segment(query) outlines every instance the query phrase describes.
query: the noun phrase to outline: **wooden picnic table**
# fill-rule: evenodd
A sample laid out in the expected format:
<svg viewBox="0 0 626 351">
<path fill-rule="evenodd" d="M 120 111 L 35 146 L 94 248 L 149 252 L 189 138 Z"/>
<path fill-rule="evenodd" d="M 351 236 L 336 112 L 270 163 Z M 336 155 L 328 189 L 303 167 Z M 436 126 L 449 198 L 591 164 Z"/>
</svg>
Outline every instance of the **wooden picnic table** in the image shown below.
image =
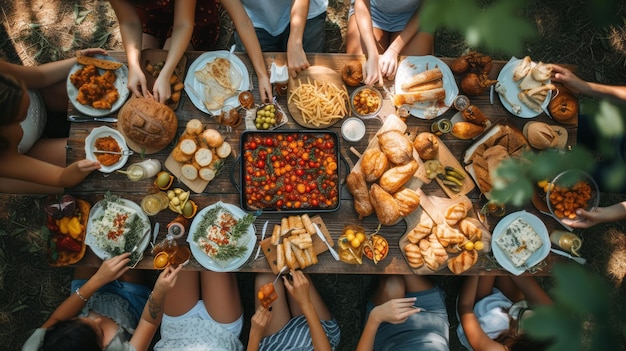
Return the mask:
<svg viewBox="0 0 626 351">
<path fill-rule="evenodd" d="M 390 247 L 388 257 L 376 265 L 372 261 L 365 259 L 362 265 L 350 265 L 333 259 L 326 251 L 320 255 L 318 264 L 305 268 L 309 273 L 365 274 L 413 274 L 399 247 L 399 240 L 408 229 L 404 220 L 392 226 L 384 226 L 380 232 L 388 239 Z M 146 194 L 156 191 L 152 179 L 131 182 L 124 174 L 117 173 L 105 174 L 95 171 L 79 185 L 65 191 L 93 204 L 100 200 L 109 192 L 139 203 Z M 236 180 L 239 175 L 239 166 L 234 157 L 229 157 L 220 173 L 201 194 L 191 193 L 191 199 L 197 203 L 200 209 L 219 201 L 240 206 L 240 194 L 230 178 L 231 169 Z M 379 222 L 374 214 L 360 221 L 354 209 L 352 198 L 344 184 L 341 189 L 341 205 L 337 211 L 320 213 L 323 220 L 336 244 L 344 226 L 349 223 L 362 225 L 368 233 L 374 232 Z M 488 90 L 482 96 L 470 98 L 472 104 L 478 106 L 493 123 L 501 122 L 513 124 L 521 130 L 524 124 L 530 120 L 555 123 L 543 113 L 532 119 L 518 118 L 507 112 L 496 93 L 491 104 Z M 67 163 L 85 158 L 84 144 L 85 139 L 92 129 L 103 124 L 98 122 L 72 123 L 68 144 Z M 366 135 L 360 142 L 340 141 L 340 153 L 351 169 L 359 158 L 350 149 L 363 152 L 371 139 L 381 127 L 381 121 L 377 119 L 365 119 Z M 186 122 L 194 118 L 200 119 L 205 125 L 223 131 L 214 118 L 198 110 L 184 92 L 176 112 L 179 122 L 179 134 L 184 130 Z M 307 54 L 310 65 L 329 67 L 340 73 L 345 63 L 352 59 L 365 60 L 364 56 L 341 54 Z M 509 273 L 496 264 L 491 254 L 487 254 L 479 260 L 478 264 L 464 274 L 486 275 L 491 274 L 500 275 Z M 439 136 L 452 153 L 460 159 L 473 140 L 460 140 L 449 134 Z M 285 214 L 263 212 L 254 222 L 258 241 L 261 235 L 261 229 L 265 220 L 269 221 L 268 235 L 271 235 L 271 229 Z M 152 226 L 157 222 L 161 223 L 158 241 L 166 236 L 166 224 L 176 217 L 176 213 L 169 210 L 164 210 L 150 219 Z M 262 253 L 258 260 L 250 259 L 238 270 L 244 272 L 270 272 L 270 268 Z M 507 213 L 522 210 L 535 214 L 542 219 L 549 231 L 562 228 L 559 223 L 550 217 L 542 214 L 529 204 L 526 208 L 507 208 Z M 410 116 L 406 121 L 409 132 L 417 133 L 429 130 L 433 121 Z M 235 53 L 245 64 L 248 70 L 256 101 L 260 104 L 256 75 L 246 54 Z M 244 123 L 225 136 L 237 155 L 239 152 L 239 137 L 245 128 Z M 534 274 L 549 275 L 554 262 L 565 259 L 551 253 L 543 262 L 543 267 Z M 487 202 L 476 187 L 468 195 L 476 212 Z M 89 248 L 84 257 L 76 266 L 98 266 L 101 261 Z M 443 197 L 447 196 L 435 182 L 420 187 L 425 194 Z M 137 267 L 143 269 L 153 269 L 149 246 Z M 164 150 L 148 156 L 164 163 L 173 148 L 167 146 Z M 263 53 L 268 70 L 274 59 L 280 57 L 285 61 L 285 53 Z M 506 61 L 494 61 L 489 77 L 495 80 Z M 385 98 L 381 116 L 397 113 L 390 100 Z M 568 145 L 576 144 L 576 125 L 565 126 L 569 133 Z M 304 129 L 291 118 L 278 130 Z M 187 68 L 203 52 L 187 52 L 185 56 Z M 502 217 L 487 216 L 486 229 L 492 230 Z M 277 96 L 277 102 L 289 114 L 287 106 L 287 95 Z M 184 269 L 201 270 L 206 269 L 193 259 Z M 120 61 L 126 62 L 125 52 L 115 51 L 109 54 Z M 141 155 L 136 153 L 129 158 L 127 165 L 141 161 Z M 452 118 L 457 111 L 451 108 L 439 118 Z M 340 168 L 340 178 L 345 179 L 348 171 L 343 164 Z M 340 122 L 326 129 L 340 133 Z M 67 115 L 79 114 L 70 103 Z M 446 268 L 433 274 L 448 275 L 452 273 Z M 182 183 L 175 181 L 174 187 L 186 188 Z M 449 64 L 453 58 L 439 58 Z M 387 87 L 393 86 L 393 82 L 386 82 Z M 105 124 L 115 128 L 115 123 Z M 178 242 L 183 245 L 183 238 Z M 349 93 L 354 89 L 348 87 Z M 455 77 L 458 83 L 461 78 Z"/>
</svg>

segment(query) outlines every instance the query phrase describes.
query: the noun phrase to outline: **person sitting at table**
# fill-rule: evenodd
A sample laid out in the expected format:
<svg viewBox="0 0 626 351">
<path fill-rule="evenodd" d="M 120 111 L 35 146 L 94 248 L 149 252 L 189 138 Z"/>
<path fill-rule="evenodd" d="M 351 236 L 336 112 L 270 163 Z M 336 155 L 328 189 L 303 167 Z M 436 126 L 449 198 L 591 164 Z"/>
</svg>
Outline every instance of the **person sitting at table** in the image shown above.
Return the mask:
<svg viewBox="0 0 626 351">
<path fill-rule="evenodd" d="M 459 324 L 457 328 L 457 333 L 459 340 L 467 349 L 476 351 L 489 350 L 513 351 L 518 350 L 544 350 L 549 346 L 549 342 L 533 340 L 521 330 L 521 320 L 532 313 L 528 306 L 533 306 L 551 304 L 552 300 L 532 276 L 469 276 L 466 277 L 458 297 L 458 312 Z"/>
<path fill-rule="evenodd" d="M 445 304 L 444 292 L 426 277 L 412 274 L 410 275 L 387 275 L 379 277 L 379 285 L 367 305 L 366 310 L 366 322 L 356 349 L 357 351 L 380 350 L 431 350 L 435 351 L 449 350 L 449 327 L 448 316 Z"/>
<path fill-rule="evenodd" d="M 268 309 L 263 307 L 258 299 L 255 299 L 256 311 L 252 318 L 247 350 L 335 350 L 340 340 L 340 329 L 314 286 L 301 270 L 292 269 L 289 276 L 282 275 L 282 281 L 278 281 L 274 284 L 277 297 Z M 255 291 L 259 291 L 262 286 L 274 282 L 275 276 L 271 274 L 257 274 L 255 281 Z M 290 295 L 285 294 L 285 288 Z"/>
<path fill-rule="evenodd" d="M 161 321 L 164 300 L 167 293 L 175 284 L 182 265 L 175 269 L 170 267 L 166 268 L 158 277 L 151 293 L 149 287 L 144 284 L 143 273 L 138 270 L 129 271 L 130 253 L 125 253 L 104 261 L 95 273 L 89 268 L 75 268 L 75 277 L 71 284 L 72 293 L 52 314 L 44 324 L 33 333 L 23 346 L 22 351 L 52 350 L 147 350 Z"/>
<path fill-rule="evenodd" d="M 310 66 L 305 54 L 307 52 L 324 52 L 325 42 L 325 28 L 328 0 L 284 0 L 278 1 L 240 0 L 253 24 L 262 50 L 266 52 L 286 52 L 288 69 L 291 77 Z M 243 51 L 242 37 L 235 32 L 235 40 L 238 51 Z"/>
<path fill-rule="evenodd" d="M 346 53 L 351 54 L 365 54 L 367 58 L 363 73 L 365 85 L 371 85 L 378 83 L 383 86 L 383 78 L 393 79 L 396 72 L 399 55 L 415 56 L 432 55 L 434 51 L 434 39 L 433 30 L 424 25 L 424 20 L 420 18 L 419 13 L 424 1 L 416 0 L 389 1 L 375 0 L 352 0 L 348 16 L 348 26 L 346 40 Z"/>
<path fill-rule="evenodd" d="M 229 273 L 205 271 L 180 271 L 175 287 L 167 293 L 163 307 L 164 315 L 160 330 L 161 338 L 154 346 L 154 350 L 211 350 L 215 349 L 224 350 L 243 350 L 243 345 L 239 339 L 243 324 L 243 310 L 240 299 L 237 280 L 234 273 Z"/>
<path fill-rule="evenodd" d="M 4 63 L 0 64 L 3 69 L 15 66 L 15 74 L 25 78 L 27 83 L 25 84 L 9 74 L 0 73 L 0 110 L 4 111 L 0 123 L 0 188 L 0 192 L 25 194 L 30 193 L 62 193 L 64 187 L 72 187 L 79 183 L 94 170 L 100 168 L 100 162 L 85 160 L 80 160 L 67 166 L 65 161 L 67 138 L 46 138 L 40 139 L 40 128 L 45 122 L 45 113 L 38 94 L 34 93 L 32 101 L 27 86 L 37 79 L 49 82 L 54 80 L 47 77 L 57 76 L 57 72 L 47 76 L 44 72 L 55 72 L 66 68 L 65 78 L 74 59 L 42 65 L 47 67 L 39 69 L 29 68 Z"/>
</svg>

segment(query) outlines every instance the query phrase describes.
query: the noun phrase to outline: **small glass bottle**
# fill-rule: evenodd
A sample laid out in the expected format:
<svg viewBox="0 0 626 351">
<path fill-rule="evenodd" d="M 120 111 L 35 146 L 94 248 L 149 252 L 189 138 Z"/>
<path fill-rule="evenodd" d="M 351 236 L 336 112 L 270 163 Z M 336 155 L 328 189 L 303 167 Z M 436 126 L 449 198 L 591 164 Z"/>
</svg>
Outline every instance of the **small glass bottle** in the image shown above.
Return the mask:
<svg viewBox="0 0 626 351">
<path fill-rule="evenodd" d="M 147 159 L 145 160 L 131 165 L 127 168 L 126 173 L 128 178 L 132 181 L 136 181 L 149 178 L 156 176 L 161 169 L 161 164 L 159 160 L 155 159 Z"/>
</svg>

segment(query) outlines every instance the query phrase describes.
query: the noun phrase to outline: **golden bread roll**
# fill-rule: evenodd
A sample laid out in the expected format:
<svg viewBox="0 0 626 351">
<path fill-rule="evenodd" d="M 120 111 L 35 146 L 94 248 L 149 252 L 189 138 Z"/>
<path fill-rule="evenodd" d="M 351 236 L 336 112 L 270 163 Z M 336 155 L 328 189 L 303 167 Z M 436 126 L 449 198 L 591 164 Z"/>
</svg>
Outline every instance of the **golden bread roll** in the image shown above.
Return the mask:
<svg viewBox="0 0 626 351">
<path fill-rule="evenodd" d="M 382 225 L 393 225 L 400 219 L 401 215 L 396 201 L 391 194 L 387 192 L 381 187 L 375 183 L 370 187 L 370 198 L 372 206 L 373 206 L 379 221 Z"/>
<path fill-rule="evenodd" d="M 403 188 L 398 191 L 392 194 L 393 197 L 396 201 L 401 216 L 407 216 L 415 210 L 417 209 L 420 203 L 420 197 L 417 192 L 409 188 Z"/>
<path fill-rule="evenodd" d="M 439 148 L 439 141 L 437 137 L 433 133 L 427 132 L 423 132 L 418 134 L 413 143 L 414 146 L 419 155 L 422 160 L 428 160 L 435 159 L 437 156 Z"/>
<path fill-rule="evenodd" d="M 434 232 L 438 240 L 444 247 L 448 247 L 450 245 L 459 244 L 467 240 L 466 239 L 465 235 L 460 232 L 456 229 L 444 224 L 443 225 L 439 225 L 435 228 Z"/>
<path fill-rule="evenodd" d="M 451 206 L 446 210 L 445 215 L 445 221 L 449 226 L 453 226 L 457 224 L 461 220 L 467 216 L 468 209 L 462 204 L 456 204 Z"/>
<path fill-rule="evenodd" d="M 118 114 L 118 119 L 117 128 L 124 137 L 128 145 L 133 151 L 145 154 L 152 154 L 162 150 L 169 145 L 176 135 L 178 128 L 178 120 L 175 113 L 170 107 L 148 98 L 132 98 L 123 105 Z"/>
<path fill-rule="evenodd" d="M 418 161 L 413 160 L 405 164 L 394 167 L 386 171 L 382 175 L 379 180 L 379 184 L 383 189 L 389 193 L 394 193 L 400 189 L 403 185 L 413 177 L 419 166 Z"/>
<path fill-rule="evenodd" d="M 204 127 L 201 121 L 197 119 L 192 119 L 187 122 L 186 126 L 185 131 L 184 133 L 190 135 L 199 135 L 203 132 L 204 128 Z"/>
<path fill-rule="evenodd" d="M 346 183 L 349 191 L 354 198 L 354 207 L 356 211 L 359 215 L 359 220 L 373 213 L 374 209 L 370 200 L 370 195 L 367 184 L 364 177 L 362 173 L 353 171 L 346 178 Z"/>
<path fill-rule="evenodd" d="M 378 135 L 378 141 L 380 149 L 391 162 L 398 165 L 406 164 L 408 162 L 414 159 L 413 154 L 413 145 L 409 139 L 403 133 L 398 130 L 389 130 Z"/>
<path fill-rule="evenodd" d="M 424 260 L 421 254 L 420 248 L 416 244 L 410 243 L 404 246 L 405 256 L 410 267 L 413 268 L 419 268 L 424 264 Z"/>
<path fill-rule="evenodd" d="M 388 159 L 385 155 L 380 149 L 376 148 L 368 148 L 363 154 L 361 160 L 361 170 L 367 182 L 373 182 L 380 178 L 384 172 L 388 169 L 389 163 Z"/>
<path fill-rule="evenodd" d="M 482 126 L 477 125 L 473 123 L 469 122 L 461 121 L 463 122 L 458 122 L 453 125 L 451 132 L 454 136 L 460 139 L 467 140 L 472 139 L 484 132 L 485 128 Z"/>
<path fill-rule="evenodd" d="M 482 240 L 482 229 L 479 228 L 477 224 L 475 224 L 473 219 L 469 218 L 463 218 L 459 223 L 459 227 L 462 233 L 470 240 Z"/>
<path fill-rule="evenodd" d="M 478 254 L 476 250 L 467 251 L 469 250 L 465 250 L 457 256 L 453 258 L 448 261 L 447 265 L 451 272 L 455 274 L 459 274 L 464 272 L 471 268 L 478 260 Z"/>
<path fill-rule="evenodd" d="M 432 233 L 434 223 L 430 220 L 426 221 L 423 221 L 419 223 L 407 234 L 407 238 L 411 243 L 416 244 L 422 239 L 425 238 Z"/>
<path fill-rule="evenodd" d="M 419 241 L 418 245 L 423 258 L 427 267 L 433 271 L 437 271 L 441 265 L 445 264 L 449 256 L 447 252 L 443 246 L 439 242 L 435 235 L 430 235 L 427 239 L 423 239 Z"/>
</svg>

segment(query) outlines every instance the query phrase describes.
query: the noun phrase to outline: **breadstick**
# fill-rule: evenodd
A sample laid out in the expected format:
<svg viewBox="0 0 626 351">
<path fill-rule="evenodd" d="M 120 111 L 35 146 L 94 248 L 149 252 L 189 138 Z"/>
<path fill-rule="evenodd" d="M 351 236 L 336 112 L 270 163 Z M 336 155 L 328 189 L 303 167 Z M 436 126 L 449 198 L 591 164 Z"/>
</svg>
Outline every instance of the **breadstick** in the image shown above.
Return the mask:
<svg viewBox="0 0 626 351">
<path fill-rule="evenodd" d="M 271 238 L 271 241 L 270 241 L 272 245 L 278 245 L 279 242 L 281 237 L 281 226 L 279 225 L 274 225 L 274 227 Z"/>
<path fill-rule="evenodd" d="M 429 82 L 440 79 L 444 76 L 441 71 L 437 66 L 435 68 L 423 71 L 415 75 L 401 85 L 402 90 L 406 90 L 415 85 Z"/>
</svg>

